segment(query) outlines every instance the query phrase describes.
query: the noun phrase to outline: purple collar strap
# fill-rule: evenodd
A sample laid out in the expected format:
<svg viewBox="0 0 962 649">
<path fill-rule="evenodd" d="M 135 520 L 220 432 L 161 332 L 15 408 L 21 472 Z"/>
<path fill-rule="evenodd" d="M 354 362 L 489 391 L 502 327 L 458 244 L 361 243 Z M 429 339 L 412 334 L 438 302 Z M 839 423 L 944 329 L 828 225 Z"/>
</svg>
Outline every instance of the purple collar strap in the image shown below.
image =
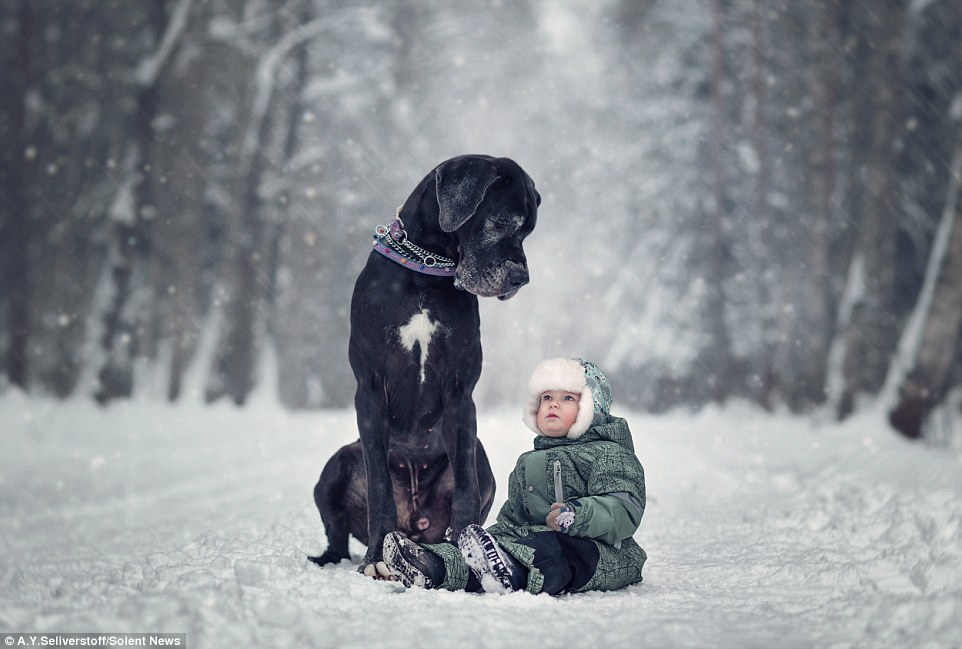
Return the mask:
<svg viewBox="0 0 962 649">
<path fill-rule="evenodd" d="M 454 260 L 427 251 L 408 240 L 404 227 L 399 215 L 399 207 L 390 226 L 378 225 L 375 229 L 374 238 L 372 244 L 375 251 L 397 263 L 416 272 L 435 276 L 454 277 L 456 270 L 456 265 Z"/>
</svg>

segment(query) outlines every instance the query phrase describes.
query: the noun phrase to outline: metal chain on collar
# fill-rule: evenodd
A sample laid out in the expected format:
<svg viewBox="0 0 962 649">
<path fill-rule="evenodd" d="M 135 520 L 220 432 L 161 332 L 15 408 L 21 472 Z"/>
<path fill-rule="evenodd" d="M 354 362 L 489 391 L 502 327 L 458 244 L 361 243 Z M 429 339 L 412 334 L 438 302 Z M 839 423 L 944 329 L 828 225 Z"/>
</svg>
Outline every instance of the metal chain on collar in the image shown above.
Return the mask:
<svg viewBox="0 0 962 649">
<path fill-rule="evenodd" d="M 401 207 L 397 207 L 391 226 L 377 225 L 375 231 L 373 246 L 376 251 L 398 263 L 418 272 L 435 275 L 448 276 L 453 276 L 456 270 L 455 260 L 427 251 L 409 240 L 400 216 Z"/>
</svg>

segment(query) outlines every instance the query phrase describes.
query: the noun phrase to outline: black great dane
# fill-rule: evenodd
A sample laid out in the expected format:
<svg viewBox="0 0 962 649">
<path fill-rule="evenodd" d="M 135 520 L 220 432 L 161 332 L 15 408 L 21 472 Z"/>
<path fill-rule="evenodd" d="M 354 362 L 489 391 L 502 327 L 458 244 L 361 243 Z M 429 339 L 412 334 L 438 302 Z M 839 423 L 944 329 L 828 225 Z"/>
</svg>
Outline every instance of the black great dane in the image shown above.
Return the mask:
<svg viewBox="0 0 962 649">
<path fill-rule="evenodd" d="M 372 252 L 355 285 L 351 306 L 349 358 L 357 383 L 355 403 L 360 440 L 339 450 L 323 469 L 313 494 L 328 536 L 328 550 L 311 560 L 321 565 L 347 559 L 349 533 L 368 546 L 359 571 L 374 575 L 385 534 L 396 529 L 416 540 L 434 543 L 472 523 L 481 523 L 491 507 L 495 481 L 477 434 L 473 390 L 481 374 L 482 356 L 478 296 L 508 299 L 530 280 L 522 242 L 535 226 L 540 197 L 530 176 L 513 160 L 480 155 L 466 155 L 447 160 L 428 173 L 398 210 L 390 226 L 377 226 Z"/>
</svg>

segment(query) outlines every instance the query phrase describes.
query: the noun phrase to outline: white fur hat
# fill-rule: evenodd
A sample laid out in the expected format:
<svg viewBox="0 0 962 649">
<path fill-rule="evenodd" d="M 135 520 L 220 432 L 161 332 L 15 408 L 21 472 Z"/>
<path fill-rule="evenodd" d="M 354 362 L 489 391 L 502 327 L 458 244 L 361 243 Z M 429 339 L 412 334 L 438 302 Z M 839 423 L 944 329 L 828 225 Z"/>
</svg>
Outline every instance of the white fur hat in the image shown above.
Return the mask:
<svg viewBox="0 0 962 649">
<path fill-rule="evenodd" d="M 524 423 L 535 433 L 542 434 L 537 426 L 537 413 L 540 407 L 541 397 L 544 392 L 550 390 L 559 390 L 581 394 L 578 416 L 567 434 L 568 439 L 577 439 L 593 424 L 608 422 L 611 399 L 611 390 L 607 379 L 595 365 L 581 359 L 553 358 L 541 362 L 534 369 L 528 383 L 529 397 L 523 416 Z"/>
</svg>

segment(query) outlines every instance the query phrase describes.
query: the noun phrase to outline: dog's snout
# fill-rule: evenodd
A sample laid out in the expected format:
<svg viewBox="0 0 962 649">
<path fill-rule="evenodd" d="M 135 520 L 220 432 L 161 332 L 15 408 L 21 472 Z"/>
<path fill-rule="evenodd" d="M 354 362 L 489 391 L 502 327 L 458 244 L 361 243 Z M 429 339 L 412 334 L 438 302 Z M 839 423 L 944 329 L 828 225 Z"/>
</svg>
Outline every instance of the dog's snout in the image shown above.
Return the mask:
<svg viewBox="0 0 962 649">
<path fill-rule="evenodd" d="M 526 285 L 530 280 L 529 273 L 526 265 L 513 265 L 508 274 L 507 281 L 508 284 L 511 288 L 516 289 Z"/>
<path fill-rule="evenodd" d="M 528 283 L 530 278 L 526 264 L 510 263 L 506 267 L 506 272 L 503 276 L 502 293 L 497 297 L 501 300 L 506 300 L 511 298 L 519 291 L 521 287 Z"/>
</svg>

